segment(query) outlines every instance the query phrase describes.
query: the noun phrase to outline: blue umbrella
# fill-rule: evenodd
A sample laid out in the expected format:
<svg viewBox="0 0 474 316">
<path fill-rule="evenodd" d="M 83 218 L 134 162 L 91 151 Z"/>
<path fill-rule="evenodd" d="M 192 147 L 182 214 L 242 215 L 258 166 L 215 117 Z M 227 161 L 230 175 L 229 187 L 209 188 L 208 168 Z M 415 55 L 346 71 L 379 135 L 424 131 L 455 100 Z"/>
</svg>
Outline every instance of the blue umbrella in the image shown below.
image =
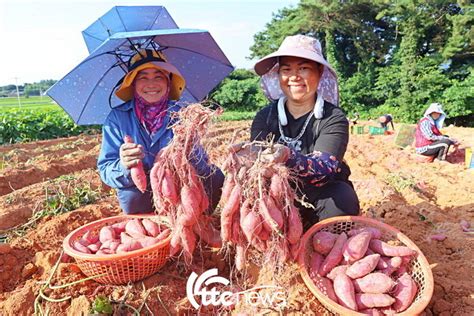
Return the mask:
<svg viewBox="0 0 474 316">
<path fill-rule="evenodd" d="M 160 50 L 168 61 L 178 69 L 186 81 L 186 88 L 181 97 L 181 101 L 195 102 L 200 101 L 231 72 L 234 68 L 212 37 L 207 31 L 191 29 L 171 29 L 167 30 L 159 30 L 116 33 L 110 37 L 88 57 L 48 90 L 47 94 L 55 100 L 72 118 L 78 125 L 102 124 L 111 109 L 124 102 L 114 95 L 113 91 L 117 83 L 127 72 L 126 64 L 138 49 L 149 48 Z"/>
<path fill-rule="evenodd" d="M 162 29 L 174 29 L 178 27 L 164 6 L 115 6 L 87 28 L 82 33 L 90 54 L 108 38 L 112 35 L 119 32 L 126 32 Z"/>
</svg>

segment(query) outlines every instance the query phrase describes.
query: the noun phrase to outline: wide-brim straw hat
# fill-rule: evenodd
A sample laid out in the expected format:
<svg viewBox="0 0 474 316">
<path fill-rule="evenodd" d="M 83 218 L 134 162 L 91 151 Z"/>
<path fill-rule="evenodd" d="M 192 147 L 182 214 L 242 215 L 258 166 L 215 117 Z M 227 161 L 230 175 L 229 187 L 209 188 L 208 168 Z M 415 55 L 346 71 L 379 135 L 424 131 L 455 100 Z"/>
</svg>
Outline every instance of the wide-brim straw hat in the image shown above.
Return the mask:
<svg viewBox="0 0 474 316">
<path fill-rule="evenodd" d="M 339 105 L 339 91 L 336 70 L 327 62 L 322 53 L 320 41 L 312 37 L 303 35 L 296 35 L 286 37 L 278 49 L 278 50 L 264 57 L 257 62 L 254 67 L 255 71 L 261 78 L 261 84 L 265 94 L 270 100 L 277 100 L 284 96 L 283 92 L 280 87 L 278 75 L 279 63 L 278 65 L 279 57 L 286 56 L 290 56 L 304 58 L 318 63 L 324 66 L 324 69 L 319 84 L 317 92 L 323 99 L 335 105 Z"/>
<path fill-rule="evenodd" d="M 185 80 L 176 67 L 166 61 L 163 55 L 156 51 L 146 50 L 142 50 L 131 58 L 128 72 L 123 79 L 123 81 L 115 93 L 118 97 L 124 101 L 127 101 L 131 100 L 134 94 L 134 88 L 133 83 L 138 73 L 142 70 L 152 68 L 162 71 L 170 78 L 170 86 L 169 99 L 174 100 L 178 100 L 185 88 Z"/>
</svg>

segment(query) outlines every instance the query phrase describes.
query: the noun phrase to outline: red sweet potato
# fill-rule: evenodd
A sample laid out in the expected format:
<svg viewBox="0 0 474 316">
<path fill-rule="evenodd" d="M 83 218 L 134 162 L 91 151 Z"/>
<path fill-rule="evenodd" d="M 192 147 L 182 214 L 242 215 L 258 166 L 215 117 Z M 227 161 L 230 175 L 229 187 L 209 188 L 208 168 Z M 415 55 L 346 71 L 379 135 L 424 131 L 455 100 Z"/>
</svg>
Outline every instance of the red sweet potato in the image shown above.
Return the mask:
<svg viewBox="0 0 474 316">
<path fill-rule="evenodd" d="M 235 185 L 235 181 L 233 177 L 226 177 L 222 189 L 220 204 L 221 205 L 226 205 L 228 200 L 229 200 L 231 193 Z"/>
<path fill-rule="evenodd" d="M 102 244 L 108 240 L 112 240 L 116 239 L 116 237 L 115 232 L 113 228 L 109 226 L 106 226 L 102 227 L 99 233 L 99 239 Z"/>
<path fill-rule="evenodd" d="M 172 205 L 176 205 L 179 201 L 178 190 L 175 183 L 174 178 L 169 168 L 165 168 L 163 176 L 161 183 L 161 190 L 162 196 L 172 204 Z"/>
<path fill-rule="evenodd" d="M 369 245 L 370 249 L 377 253 L 381 254 L 381 255 L 393 257 L 398 256 L 408 256 L 415 255 L 416 251 L 409 248 L 405 246 L 393 246 L 386 243 L 380 240 L 376 239 L 372 239 Z"/>
<path fill-rule="evenodd" d="M 165 229 L 164 229 L 160 232 L 156 238 L 160 241 L 165 240 L 171 233 L 171 229 L 167 228 Z"/>
<path fill-rule="evenodd" d="M 181 240 L 182 242 L 183 249 L 188 255 L 192 255 L 196 246 L 196 236 L 192 230 L 192 228 L 188 226 L 184 226 L 182 230 Z"/>
<path fill-rule="evenodd" d="M 78 251 L 82 253 L 84 253 L 89 254 L 93 252 L 86 246 L 85 246 L 82 244 L 77 240 L 73 243 L 73 248 Z"/>
<path fill-rule="evenodd" d="M 97 243 L 91 244 L 86 247 L 90 249 L 92 253 L 96 253 L 100 248 L 102 243 L 99 240 Z"/>
<path fill-rule="evenodd" d="M 297 243 L 300 239 L 303 233 L 303 224 L 300 216 L 299 211 L 294 205 L 291 205 L 288 209 L 288 218 L 287 237 L 289 244 L 293 244 Z"/>
<path fill-rule="evenodd" d="M 113 250 L 106 248 L 102 248 L 104 249 L 99 249 L 96 253 L 96 255 L 109 255 L 117 253 Z"/>
<path fill-rule="evenodd" d="M 276 173 L 272 175 L 270 182 L 270 187 L 269 192 L 271 196 L 276 200 L 274 201 L 278 201 L 282 198 L 282 194 L 284 191 L 284 184 L 282 178 L 279 174 Z"/>
<path fill-rule="evenodd" d="M 243 232 L 249 243 L 252 243 L 253 239 L 257 238 L 262 228 L 262 220 L 259 214 L 255 211 L 250 211 L 247 215 L 243 220 L 240 226 L 241 227 Z"/>
<path fill-rule="evenodd" d="M 408 272 L 410 266 L 410 262 L 412 258 L 409 256 L 403 256 L 405 257 L 400 257 L 402 258 L 402 262 L 399 268 L 397 269 L 395 274 L 398 276 L 400 276 L 407 272 Z"/>
<path fill-rule="evenodd" d="M 145 248 L 159 243 L 161 240 L 156 237 L 145 236 L 143 237 L 135 239 L 140 243 L 140 244 L 142 248 Z"/>
<path fill-rule="evenodd" d="M 334 281 L 334 291 L 337 297 L 340 304 L 345 307 L 357 311 L 358 308 L 356 304 L 355 295 L 353 284 L 349 277 L 346 274 L 338 273 Z"/>
<path fill-rule="evenodd" d="M 298 241 L 297 243 L 289 245 L 291 258 L 295 261 L 297 261 L 298 258 L 300 253 L 301 247 L 301 241 Z"/>
<path fill-rule="evenodd" d="M 239 210 L 240 204 L 241 193 L 241 189 L 240 185 L 236 184 L 233 188 L 229 198 L 227 202 L 222 209 L 221 214 L 221 236 L 223 241 L 229 241 L 231 237 L 233 218 L 234 214 Z"/>
<path fill-rule="evenodd" d="M 309 267 L 309 274 L 312 279 L 318 275 L 318 272 L 323 261 L 323 259 L 322 255 L 317 252 L 313 252 L 310 258 Z"/>
<path fill-rule="evenodd" d="M 388 292 L 394 287 L 395 283 L 390 277 L 385 274 L 377 272 L 374 272 L 353 281 L 354 287 L 356 292 L 369 293 L 380 294 Z"/>
<path fill-rule="evenodd" d="M 335 293 L 332 281 L 327 278 L 323 277 L 315 276 L 312 279 L 314 283 L 319 289 L 324 294 L 330 299 L 334 301 L 334 302 L 338 302 L 338 299 L 336 293 Z"/>
<path fill-rule="evenodd" d="M 86 231 L 82 237 L 83 240 L 85 240 L 90 244 L 94 244 L 98 242 L 99 241 L 99 237 L 98 235 L 94 235 L 89 229 L 88 231 Z"/>
<path fill-rule="evenodd" d="M 259 212 L 263 219 L 263 224 L 267 230 L 271 231 L 280 232 L 280 230 L 283 226 L 284 221 L 283 220 L 283 216 L 281 211 L 276 205 L 274 199 L 270 196 L 266 195 L 261 199 L 259 199 Z"/>
<path fill-rule="evenodd" d="M 154 237 L 158 236 L 160 232 L 160 228 L 158 224 L 156 222 L 146 218 L 145 218 L 143 219 L 142 220 L 142 224 L 148 236 Z"/>
<path fill-rule="evenodd" d="M 117 247 L 116 252 L 117 254 L 137 250 L 142 248 L 142 246 L 140 242 L 132 239 L 130 242 L 121 244 Z"/>
<path fill-rule="evenodd" d="M 200 206 L 202 197 L 202 195 L 197 186 L 193 185 L 192 186 L 188 185 L 184 185 L 181 189 L 181 204 L 184 218 L 185 218 L 187 223 L 186 226 L 190 226 L 195 223 L 198 219 L 201 212 Z"/>
<path fill-rule="evenodd" d="M 147 180 L 142 161 L 140 160 L 137 165 L 131 168 L 130 170 L 132 179 L 134 183 L 141 192 L 144 193 L 147 187 Z M 133 139 L 128 135 L 124 135 L 124 142 L 127 143 L 133 143 Z"/>
<path fill-rule="evenodd" d="M 140 238 L 147 235 L 147 233 L 145 229 L 142 224 L 142 221 L 136 218 L 131 220 L 126 224 L 125 229 L 126 233 L 134 238 Z"/>
<path fill-rule="evenodd" d="M 398 312 L 401 312 L 407 309 L 412 303 L 417 293 L 417 286 L 415 282 L 412 278 L 408 273 L 404 273 L 401 277 L 398 278 L 396 286 L 393 295 L 395 299 L 395 303 L 393 304 L 392 308 Z"/>
<path fill-rule="evenodd" d="M 215 229 L 213 225 L 209 223 L 205 222 L 198 222 L 193 226 L 193 230 L 196 234 L 203 241 L 211 247 L 216 248 L 220 248 L 222 245 L 222 240 L 219 231 Z"/>
<path fill-rule="evenodd" d="M 269 240 L 271 236 L 271 232 L 266 229 L 263 225 L 259 235 L 259 238 L 263 241 Z"/>
<path fill-rule="evenodd" d="M 133 240 L 133 238 L 125 232 L 122 232 L 120 235 L 120 241 L 122 244 L 129 243 Z M 105 242 L 104 243 L 105 245 Z"/>
<path fill-rule="evenodd" d="M 319 274 L 322 276 L 326 276 L 327 272 L 328 273 L 336 266 L 340 263 L 343 257 L 342 250 L 343 252 L 343 247 L 345 243 L 347 240 L 347 236 L 344 232 L 340 234 L 335 242 L 333 247 L 323 262 L 320 269 Z"/>
<path fill-rule="evenodd" d="M 128 220 L 124 221 L 112 224 L 111 227 L 114 229 L 115 233 L 116 236 L 120 236 L 121 233 L 126 231 L 125 230 L 126 225 L 128 222 Z"/>
<path fill-rule="evenodd" d="M 352 263 L 362 258 L 365 254 L 368 248 L 372 235 L 370 232 L 364 231 L 360 233 L 353 236 L 348 239 L 344 246 L 343 253 L 344 258 L 348 263 Z"/>
<path fill-rule="evenodd" d="M 324 255 L 326 255 L 330 252 L 333 247 L 338 235 L 330 232 L 325 231 L 321 231 L 316 233 L 313 235 L 313 249 L 318 252 Z"/>
<path fill-rule="evenodd" d="M 120 240 L 109 240 L 107 241 L 101 245 L 100 249 L 107 249 L 111 250 L 115 252 L 117 248 L 120 244 L 121 243 Z"/>
<path fill-rule="evenodd" d="M 232 221 L 231 232 L 230 241 L 235 244 L 239 243 L 243 237 L 242 238 L 243 234 L 242 231 L 240 227 L 240 213 L 238 212 L 236 212 L 233 217 Z"/>
<path fill-rule="evenodd" d="M 389 258 L 385 259 L 385 261 L 386 267 L 380 270 L 383 273 L 387 275 L 391 275 L 393 273 L 401 266 L 402 262 L 403 262 L 402 257 L 391 257 L 393 258 Z"/>
<path fill-rule="evenodd" d="M 328 278 L 332 280 L 334 280 L 337 275 L 337 274 L 341 273 L 346 274 L 346 272 L 349 266 L 347 265 L 340 265 L 335 267 L 325 276 Z"/>
<path fill-rule="evenodd" d="M 354 263 L 346 270 L 346 274 L 353 279 L 361 278 L 362 277 L 368 274 L 374 270 L 375 269 L 380 258 L 380 254 L 374 254 L 365 257 L 359 260 Z"/>
<path fill-rule="evenodd" d="M 362 232 L 369 232 L 372 234 L 372 238 L 375 239 L 380 239 L 382 235 L 381 231 L 378 229 L 374 227 L 362 227 L 364 228 L 352 229 L 348 232 L 348 236 L 352 237 L 353 236 Z"/>
<path fill-rule="evenodd" d="M 363 293 L 363 294 L 358 293 L 355 295 L 355 299 L 357 304 L 358 309 L 365 309 L 377 307 L 385 307 L 389 306 L 395 302 L 395 299 L 390 296 L 391 295 L 385 294 L 367 294 Z"/>
</svg>

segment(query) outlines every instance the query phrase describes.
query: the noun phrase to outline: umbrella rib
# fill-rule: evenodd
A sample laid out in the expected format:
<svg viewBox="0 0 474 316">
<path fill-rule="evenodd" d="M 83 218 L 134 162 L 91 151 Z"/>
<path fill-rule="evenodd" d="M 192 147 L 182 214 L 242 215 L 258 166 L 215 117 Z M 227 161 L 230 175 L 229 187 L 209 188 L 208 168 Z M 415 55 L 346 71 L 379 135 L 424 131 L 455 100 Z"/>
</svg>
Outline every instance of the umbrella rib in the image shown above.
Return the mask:
<svg viewBox="0 0 474 316">
<path fill-rule="evenodd" d="M 101 41 L 103 40 L 99 38 L 93 35 L 92 35 L 89 33 L 85 31 L 82 32 L 88 35 L 88 36 L 97 40 Z"/>
<path fill-rule="evenodd" d="M 84 104 L 84 106 L 80 113 L 78 117 L 77 122 L 79 122 L 82 116 L 87 104 L 92 96 L 92 95 L 98 86 L 98 84 L 96 84 L 92 90 Z M 101 81 L 105 76 L 106 75 L 114 68 L 120 65 L 118 63 L 108 69 L 99 79 L 97 82 L 97 83 Z"/>
<path fill-rule="evenodd" d="M 118 8 L 116 5 L 115 9 L 119 18 L 122 23 L 122 24 L 124 27 L 125 31 L 129 32 L 128 31 L 128 30 L 118 10 Z"/>
<path fill-rule="evenodd" d="M 102 21 L 100 17 L 98 20 L 102 25 L 107 32 L 110 37 L 112 35 L 110 31 L 103 21 Z"/>
<path fill-rule="evenodd" d="M 151 29 L 153 25 L 161 14 L 161 12 L 163 9 L 163 7 L 161 7 L 157 12 L 154 18 L 151 23 L 147 29 L 147 30 Z"/>
</svg>

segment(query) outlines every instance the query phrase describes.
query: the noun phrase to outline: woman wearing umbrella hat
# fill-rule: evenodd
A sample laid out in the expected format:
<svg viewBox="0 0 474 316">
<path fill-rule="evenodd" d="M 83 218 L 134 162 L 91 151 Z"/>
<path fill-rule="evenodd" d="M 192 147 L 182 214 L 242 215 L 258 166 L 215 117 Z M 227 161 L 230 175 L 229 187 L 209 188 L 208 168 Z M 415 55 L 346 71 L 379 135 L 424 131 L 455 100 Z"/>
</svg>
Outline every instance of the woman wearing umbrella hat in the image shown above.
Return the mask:
<svg viewBox="0 0 474 316">
<path fill-rule="evenodd" d="M 286 37 L 277 51 L 265 57 L 256 63 L 255 68 L 256 73 L 261 76 L 261 83 L 265 93 L 273 102 L 258 112 L 252 123 L 251 130 L 251 140 L 264 140 L 271 135 L 279 143 L 274 146 L 274 150 L 261 156 L 269 161 L 284 163 L 298 174 L 302 184 L 301 191 L 314 208 L 299 207 L 306 228 L 318 221 L 338 215 L 355 215 L 359 213 L 359 201 L 351 183 L 348 179 L 350 171 L 343 159 L 349 139 L 348 122 L 345 114 L 338 106 L 338 90 L 336 73 L 328 62 L 323 57 L 319 41 L 309 36 L 296 35 Z M 233 148 L 238 151 L 241 145 Z"/>
<path fill-rule="evenodd" d="M 140 50 L 130 61 L 128 71 L 116 92 L 117 96 L 125 102 L 111 111 L 102 127 L 103 134 L 102 143 L 97 165 L 102 179 L 107 185 L 117 189 L 117 194 L 121 208 L 128 214 L 153 212 L 152 195 L 149 187 L 143 193 L 136 187 L 131 177 L 131 168 L 136 166 L 141 162 L 147 174 L 152 167 L 157 153 L 170 142 L 173 137 L 173 131 L 168 128 L 171 117 L 171 113 L 179 111 L 183 106 L 176 102 L 180 97 L 185 87 L 185 80 L 176 67 L 167 62 L 159 52 L 152 50 Z M 213 205 L 217 204 L 223 180 L 223 173 L 216 167 L 208 164 L 208 157 L 201 147 L 191 162 L 204 180 L 204 185 Z M 126 135 L 130 136 L 134 142 L 130 143 L 123 142 Z"/>
</svg>

